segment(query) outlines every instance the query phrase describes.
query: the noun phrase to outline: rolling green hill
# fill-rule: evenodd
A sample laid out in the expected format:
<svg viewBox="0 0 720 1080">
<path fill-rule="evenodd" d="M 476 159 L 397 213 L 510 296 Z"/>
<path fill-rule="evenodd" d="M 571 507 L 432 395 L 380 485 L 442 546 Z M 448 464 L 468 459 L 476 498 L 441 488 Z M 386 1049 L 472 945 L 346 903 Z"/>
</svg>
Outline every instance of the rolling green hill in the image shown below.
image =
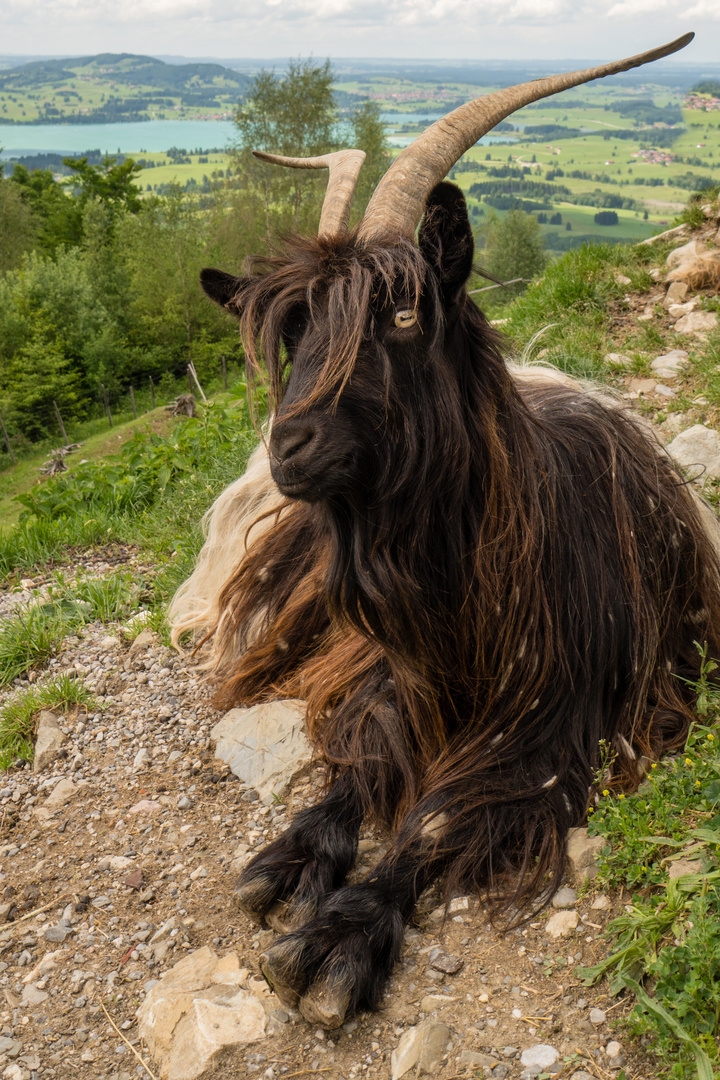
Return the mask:
<svg viewBox="0 0 720 1080">
<path fill-rule="evenodd" d="M 172 64 L 144 55 L 104 53 L 75 59 L 35 61 L 0 72 L 0 122 L 21 123 L 53 123 L 104 122 L 228 113 L 250 85 L 249 77 L 218 64 L 205 63 Z"/>
</svg>

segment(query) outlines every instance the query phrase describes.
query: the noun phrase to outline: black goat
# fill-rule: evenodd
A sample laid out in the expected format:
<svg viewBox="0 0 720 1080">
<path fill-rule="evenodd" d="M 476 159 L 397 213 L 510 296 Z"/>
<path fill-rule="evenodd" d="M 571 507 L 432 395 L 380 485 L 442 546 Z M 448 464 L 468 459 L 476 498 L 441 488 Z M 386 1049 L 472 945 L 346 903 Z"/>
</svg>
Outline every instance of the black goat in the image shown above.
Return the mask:
<svg viewBox="0 0 720 1080">
<path fill-rule="evenodd" d="M 255 260 L 245 277 L 205 270 L 202 278 L 207 294 L 239 315 L 249 363 L 257 367 L 260 342 L 276 406 L 268 450 L 274 490 L 260 460 L 222 500 L 199 570 L 176 604 L 178 628 L 205 621 L 213 638 L 224 706 L 296 695 L 307 699 L 310 734 L 330 773 L 329 793 L 248 864 L 237 889 L 238 904 L 261 920 L 282 900 L 289 929 L 262 957 L 262 969 L 277 995 L 312 1021 L 336 1027 L 351 1008 L 377 1007 L 419 894 L 442 874 L 449 890 L 478 888 L 492 906 L 522 912 L 545 900 L 562 878 L 567 830 L 583 822 L 603 739 L 615 748 L 615 783 L 631 789 L 643 774 L 641 762 L 683 745 L 694 702 L 686 681 L 699 675 L 698 639 L 720 656 L 720 567 L 710 518 L 651 434 L 621 406 L 549 373 L 512 374 L 501 353 L 497 336 L 465 291 L 473 260 L 472 233 L 461 191 L 440 179 L 486 124 L 543 94 L 608 72 L 598 69 L 500 92 L 438 122 L 392 165 L 356 231 L 346 234 L 347 194 L 337 203 L 337 168 L 359 169 L 354 151 L 330 158 L 331 188 L 318 239 L 289 239 L 281 255 Z M 361 822 L 369 814 L 395 829 L 389 854 L 358 884 L 343 884 L 354 859 Z M 669 48 L 615 66 L 616 71 L 673 50 Z"/>
</svg>

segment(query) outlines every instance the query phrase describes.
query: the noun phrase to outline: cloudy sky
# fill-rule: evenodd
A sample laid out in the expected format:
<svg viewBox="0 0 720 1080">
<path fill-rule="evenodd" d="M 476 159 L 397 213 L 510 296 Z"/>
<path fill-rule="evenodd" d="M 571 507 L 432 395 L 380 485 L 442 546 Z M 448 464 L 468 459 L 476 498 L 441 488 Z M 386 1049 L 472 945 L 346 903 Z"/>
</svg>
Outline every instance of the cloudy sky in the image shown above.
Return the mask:
<svg viewBox="0 0 720 1080">
<path fill-rule="evenodd" d="M 0 54 L 82 55 L 104 51 L 125 51 L 163 55 L 270 58 L 313 54 L 317 57 L 554 58 L 609 59 L 631 54 L 672 39 L 689 30 L 696 30 L 696 41 L 681 55 L 690 62 L 716 61 L 720 55 L 720 0 L 688 0 L 686 7 L 674 0 L 119 0 L 0 0 Z"/>
</svg>

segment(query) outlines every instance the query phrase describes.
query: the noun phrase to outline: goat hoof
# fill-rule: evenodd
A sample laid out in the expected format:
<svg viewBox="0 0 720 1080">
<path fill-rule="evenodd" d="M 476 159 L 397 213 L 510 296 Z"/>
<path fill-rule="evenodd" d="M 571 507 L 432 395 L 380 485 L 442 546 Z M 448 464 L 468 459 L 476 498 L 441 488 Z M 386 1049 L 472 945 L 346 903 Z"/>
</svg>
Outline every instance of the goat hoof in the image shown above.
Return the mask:
<svg viewBox="0 0 720 1080">
<path fill-rule="evenodd" d="M 323 1027 L 331 1030 L 339 1028 L 344 1022 L 351 999 L 351 990 L 343 981 L 332 980 L 313 985 L 300 1001 L 299 1010 L 306 1021 L 311 1024 L 318 1024 Z"/>
<path fill-rule="evenodd" d="M 265 912 L 269 904 L 268 895 L 272 888 L 270 882 L 262 878 L 256 877 L 246 881 L 241 878 L 236 886 L 233 896 L 233 901 L 236 908 L 250 919 L 254 924 L 263 925 Z"/>
<path fill-rule="evenodd" d="M 261 954 L 259 961 L 261 972 L 271 990 L 275 993 L 281 1003 L 288 1008 L 297 1009 L 301 993 L 294 983 L 292 976 L 292 960 L 282 943 L 271 946 L 266 953 Z"/>
</svg>

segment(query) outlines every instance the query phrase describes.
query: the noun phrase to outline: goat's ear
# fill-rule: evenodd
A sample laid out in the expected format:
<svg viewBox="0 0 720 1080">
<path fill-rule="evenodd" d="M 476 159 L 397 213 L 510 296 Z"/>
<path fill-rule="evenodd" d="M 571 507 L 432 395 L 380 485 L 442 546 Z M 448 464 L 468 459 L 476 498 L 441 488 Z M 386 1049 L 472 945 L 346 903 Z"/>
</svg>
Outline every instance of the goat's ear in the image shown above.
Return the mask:
<svg viewBox="0 0 720 1080">
<path fill-rule="evenodd" d="M 201 286 L 208 297 L 222 306 L 237 308 L 233 302 L 240 291 L 245 280 L 244 278 L 236 277 L 218 269 L 206 268 L 201 271 L 200 276 Z"/>
<path fill-rule="evenodd" d="M 418 239 L 420 249 L 428 262 L 435 268 L 447 303 L 451 304 L 456 301 L 471 272 L 474 253 L 474 242 L 464 195 L 456 185 L 443 181 L 435 187 L 429 196 Z"/>
</svg>

